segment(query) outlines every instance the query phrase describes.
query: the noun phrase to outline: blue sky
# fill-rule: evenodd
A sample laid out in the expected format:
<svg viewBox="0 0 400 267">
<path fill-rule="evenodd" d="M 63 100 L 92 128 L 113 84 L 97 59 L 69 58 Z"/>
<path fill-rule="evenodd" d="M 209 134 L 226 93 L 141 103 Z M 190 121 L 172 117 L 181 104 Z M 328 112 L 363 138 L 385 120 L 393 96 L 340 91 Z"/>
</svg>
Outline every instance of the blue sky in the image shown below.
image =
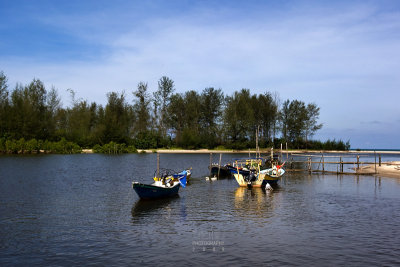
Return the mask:
<svg viewBox="0 0 400 267">
<path fill-rule="evenodd" d="M 8 1 L 0 0 L 0 69 L 8 76 L 10 88 L 14 88 L 17 82 L 27 84 L 34 78 L 41 79 L 49 90 L 53 85 L 62 97 L 64 106 L 71 104 L 67 89 L 74 89 L 77 97 L 102 104 L 106 104 L 106 93 L 113 91 L 120 92 L 125 91 L 129 101 L 133 100 L 132 93 L 140 81 L 148 82 L 150 92 L 157 90 L 157 80 L 165 75 L 174 80 L 177 92 L 192 90 L 202 91 L 206 87 L 220 88 L 227 94 L 248 87 L 252 93 L 276 92 L 282 101 L 297 99 L 307 103 L 314 102 L 321 108 L 320 121 L 325 125 L 314 138 L 323 140 L 336 138 L 351 142 L 353 148 L 400 148 L 400 1 L 170 1 Z"/>
</svg>

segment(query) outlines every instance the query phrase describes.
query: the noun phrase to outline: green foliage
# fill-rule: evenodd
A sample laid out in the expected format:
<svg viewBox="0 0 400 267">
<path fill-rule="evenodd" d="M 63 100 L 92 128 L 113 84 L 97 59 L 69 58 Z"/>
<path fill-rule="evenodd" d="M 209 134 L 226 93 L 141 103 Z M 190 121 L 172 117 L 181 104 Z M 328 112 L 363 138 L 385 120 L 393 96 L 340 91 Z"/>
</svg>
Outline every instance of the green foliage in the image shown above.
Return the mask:
<svg viewBox="0 0 400 267">
<path fill-rule="evenodd" d="M 135 126 L 135 132 L 138 133 L 143 133 L 147 131 L 150 125 L 149 118 L 150 120 L 149 105 L 150 101 L 148 91 L 147 93 L 148 87 L 147 83 L 141 82 L 138 85 L 138 89 L 134 92 L 134 96 L 137 98 L 133 107 L 134 111 L 136 114 L 137 118 Z"/>
<path fill-rule="evenodd" d="M 222 119 L 222 110 L 224 99 L 223 93 L 221 89 L 216 89 L 209 87 L 210 88 L 205 88 L 202 92 L 200 100 L 200 123 L 201 143 L 200 145 L 208 148 L 212 148 L 219 144 L 221 137 L 218 133 L 221 133 L 220 128 L 218 124 Z"/>
<path fill-rule="evenodd" d="M 189 128 L 185 128 L 183 131 L 182 138 L 180 146 L 181 146 L 186 149 L 196 149 L 200 147 L 201 141 L 199 136 L 197 135 L 196 135 L 195 131 Z"/>
<path fill-rule="evenodd" d="M 169 116 L 169 126 L 175 138 L 175 144 L 184 148 L 197 148 L 202 147 L 213 148 L 221 142 L 222 136 L 221 126 L 222 110 L 224 99 L 223 93 L 220 89 L 216 90 L 213 88 L 206 88 L 200 95 L 196 92 L 192 90 L 182 94 L 175 94 L 171 96 L 170 103 L 168 108 Z"/>
<path fill-rule="evenodd" d="M 170 115 L 169 121 L 169 125 L 172 130 L 174 131 L 176 143 L 181 143 L 182 133 L 187 122 L 185 119 L 186 115 L 185 111 L 186 105 L 184 98 L 181 94 L 175 94 L 171 96 L 171 103 L 168 108 L 168 111 Z"/>
<path fill-rule="evenodd" d="M 105 109 L 104 120 L 104 129 L 103 133 L 104 135 L 103 139 L 109 141 L 121 142 L 125 143 L 129 141 L 130 122 L 132 121 L 133 116 L 133 112 L 126 102 L 125 99 L 124 93 L 120 94 L 113 92 L 107 95 L 108 98 L 108 102 Z"/>
<path fill-rule="evenodd" d="M 93 151 L 96 153 L 112 154 L 131 153 L 137 153 L 137 151 L 135 147 L 133 146 L 126 146 L 126 144 L 119 144 L 112 141 L 107 144 L 103 145 L 102 146 L 98 144 L 93 147 Z"/>
<path fill-rule="evenodd" d="M 152 119 L 155 120 L 156 127 L 159 131 L 161 135 L 165 136 L 166 135 L 169 118 L 168 107 L 170 103 L 171 97 L 175 89 L 173 80 L 165 76 L 163 76 L 158 82 L 158 90 L 153 93 L 155 106 L 155 112 L 154 110 L 155 117 Z"/>
<path fill-rule="evenodd" d="M 303 140 L 296 143 L 296 146 L 301 149 L 320 150 L 329 150 L 348 151 L 350 148 L 350 141 L 345 142 L 341 140 L 332 139 L 334 140 L 332 140 L 328 139 L 328 140 L 324 142 L 317 140 L 309 140 L 306 142 Z M 280 143 L 275 146 L 275 147 L 279 147 Z"/>
<path fill-rule="evenodd" d="M 277 95 L 266 92 L 262 94 L 251 94 L 250 89 L 244 89 L 225 96 L 221 89 L 206 87 L 201 93 L 191 90 L 181 93 L 175 93 L 174 81 L 164 75 L 158 82 L 158 89 L 150 96 L 147 82 L 140 82 L 137 86 L 137 90 L 133 92 L 134 100 L 132 105 L 126 102 L 125 93 L 111 92 L 107 94 L 107 104 L 103 106 L 77 98 L 73 90 L 69 89 L 72 101 L 69 107 L 63 108 L 57 91 L 54 87 L 47 91 L 43 83 L 37 79 L 25 86 L 18 84 L 13 90 L 9 90 L 6 76 L 0 71 L 0 150 L 4 153 L 36 153 L 41 150 L 47 153 L 75 153 L 83 147 L 95 147 L 95 151 L 102 153 L 124 153 L 137 149 L 152 149 L 176 146 L 184 148 L 214 148 L 220 146 L 233 149 L 247 149 L 255 146 L 257 140 L 260 147 L 279 146 L 281 142 L 297 148 L 338 147 L 346 149 L 350 144 L 335 140 L 322 143 L 308 140 L 323 126 L 318 122 L 320 108 L 314 103 L 307 104 L 297 100 L 287 100 L 279 107 Z"/>
<path fill-rule="evenodd" d="M 68 154 L 81 153 L 82 150 L 80 146 L 72 142 L 68 141 L 64 138 L 63 137 L 60 141 L 56 142 L 52 142 L 50 145 L 51 149 L 50 152 L 54 153 L 63 154 Z"/>
<path fill-rule="evenodd" d="M 265 144 L 264 147 L 266 147 L 266 144 L 271 142 L 275 135 L 276 128 L 277 124 L 278 114 L 278 105 L 272 94 L 268 92 L 258 95 L 257 98 L 252 98 L 256 101 L 253 101 L 253 107 L 255 115 L 256 123 L 255 125 L 260 126 L 261 135 L 260 142 L 261 144 Z"/>
<path fill-rule="evenodd" d="M 10 118 L 9 109 L 9 97 L 8 86 L 7 82 L 8 80 L 4 73 L 1 70 L 0 75 L 0 136 L 4 136 L 6 134 L 9 127 Z"/>
<path fill-rule="evenodd" d="M 290 143 L 294 144 L 302 142 L 302 132 L 305 127 L 305 123 L 307 116 L 307 112 L 306 107 L 304 102 L 296 100 L 291 101 L 286 100 L 283 104 L 281 115 L 282 127 L 284 130 L 284 138 L 290 142 Z"/>
<path fill-rule="evenodd" d="M 227 97 L 227 101 L 224 115 L 224 123 L 225 135 L 228 142 L 232 144 L 233 147 L 242 147 L 246 140 L 250 140 L 250 136 L 254 134 L 252 131 L 252 125 L 254 125 L 255 118 L 254 115 L 254 111 L 252 107 L 250 91 L 247 89 L 243 89 L 239 92 L 235 92 L 232 97 Z"/>
<path fill-rule="evenodd" d="M 25 145 L 25 148 L 28 153 L 36 153 L 40 150 L 39 148 L 39 144 L 37 140 L 36 139 L 32 139 L 28 141 L 27 141 Z"/>
<path fill-rule="evenodd" d="M 296 100 L 291 101 L 287 100 L 284 103 L 280 112 L 280 119 L 283 139 L 288 142 L 293 146 L 299 148 L 304 142 L 307 149 L 308 138 L 314 135 L 316 131 L 322 128 L 322 124 L 318 124 L 317 121 L 319 117 L 319 112 L 320 108 L 316 104 L 312 103 L 306 105 L 304 102 Z"/>
<path fill-rule="evenodd" d="M 152 132 L 148 131 L 144 132 L 142 132 L 138 134 L 134 140 L 134 146 L 139 149 L 145 149 L 156 148 L 158 147 L 157 144 L 160 140 L 158 135 Z"/>
<path fill-rule="evenodd" d="M 81 153 L 81 148 L 77 144 L 68 141 L 64 138 L 57 142 L 52 142 L 47 140 L 43 142 L 42 140 L 31 139 L 27 141 L 23 138 L 18 139 L 20 140 L 11 139 L 7 139 L 1 138 L 0 141 L 0 152 L 8 154 L 22 154 L 39 153 L 41 150 L 45 153 L 70 154 L 77 153 Z"/>
<path fill-rule="evenodd" d="M 6 153 L 12 154 L 16 154 L 20 150 L 18 146 L 18 144 L 16 140 L 6 140 L 5 145 L 5 149 Z"/>
<path fill-rule="evenodd" d="M 259 146 L 265 146 L 271 143 L 275 136 L 275 133 L 278 116 L 278 105 L 272 94 L 267 92 L 259 95 L 251 95 L 249 89 L 243 89 L 239 92 L 235 92 L 233 96 L 226 98 L 226 105 L 223 118 L 224 118 L 224 131 L 227 145 L 235 149 L 243 149 L 251 147 L 255 147 L 256 141 L 256 131 L 259 130 L 261 134 L 259 136 Z"/>
</svg>

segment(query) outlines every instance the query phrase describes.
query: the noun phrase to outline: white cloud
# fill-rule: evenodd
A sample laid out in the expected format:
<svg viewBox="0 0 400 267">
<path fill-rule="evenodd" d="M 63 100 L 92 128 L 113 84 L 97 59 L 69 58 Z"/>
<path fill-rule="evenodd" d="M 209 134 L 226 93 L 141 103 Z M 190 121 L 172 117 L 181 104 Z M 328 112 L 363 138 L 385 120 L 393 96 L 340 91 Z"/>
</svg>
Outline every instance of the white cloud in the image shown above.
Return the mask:
<svg viewBox="0 0 400 267">
<path fill-rule="evenodd" d="M 277 91 L 283 99 L 298 99 L 308 102 L 316 102 L 321 108 L 321 121 L 328 127 L 340 129 L 353 127 L 368 117 L 370 121 L 389 122 L 398 108 L 400 78 L 397 71 L 400 67 L 400 17 L 397 11 L 388 13 L 378 12 L 377 7 L 364 4 L 312 9 L 294 6 L 287 13 L 280 12 L 271 17 L 272 12 L 266 12 L 265 16 L 257 13 L 232 19 L 229 9 L 213 11 L 208 9 L 168 18 L 164 17 L 141 20 L 139 25 L 130 21 L 111 35 L 107 26 L 103 35 L 100 30 L 93 35 L 95 40 L 106 46 L 106 53 L 91 61 L 34 62 L 23 59 L 2 59 L 2 65 L 7 66 L 4 70 L 11 80 L 27 83 L 34 77 L 42 79 L 48 86 L 54 85 L 62 91 L 68 88 L 74 89 L 79 97 L 100 103 L 106 103 L 106 92 L 126 90 L 129 99 L 131 91 L 135 90 L 138 82 L 143 81 L 148 82 L 150 90 L 154 91 L 161 76 L 166 75 L 174 80 L 178 91 L 201 90 L 209 86 L 221 88 L 228 94 L 245 87 L 251 89 L 253 93 L 261 93 L 266 90 Z M 66 25 L 72 31 L 75 26 Z M 79 37 L 84 33 L 77 31 Z"/>
</svg>

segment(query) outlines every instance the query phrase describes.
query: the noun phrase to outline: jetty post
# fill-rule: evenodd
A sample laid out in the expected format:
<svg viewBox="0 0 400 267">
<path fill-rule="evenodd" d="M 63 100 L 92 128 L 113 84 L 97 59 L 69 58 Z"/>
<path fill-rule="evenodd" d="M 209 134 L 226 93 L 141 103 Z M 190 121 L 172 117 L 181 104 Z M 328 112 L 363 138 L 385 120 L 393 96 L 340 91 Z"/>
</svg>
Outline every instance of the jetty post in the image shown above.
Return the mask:
<svg viewBox="0 0 400 267">
<path fill-rule="evenodd" d="M 357 172 L 359 170 L 359 166 L 360 162 L 359 161 L 360 157 L 361 156 L 357 155 L 357 170 L 356 170 Z"/>
<path fill-rule="evenodd" d="M 157 178 L 161 177 L 160 176 L 160 155 L 157 151 Z"/>
<path fill-rule="evenodd" d="M 329 167 L 331 163 L 331 165 L 336 167 L 336 173 L 339 174 L 375 174 L 379 173 L 378 167 L 380 154 L 375 152 L 375 159 L 368 161 L 361 160 L 362 155 L 355 154 L 353 159 L 350 160 L 348 155 L 324 155 L 321 151 L 320 160 L 313 160 L 314 155 L 304 155 L 294 154 L 305 158 L 301 160 L 294 161 L 293 154 L 291 154 L 291 161 L 287 163 L 290 163 L 287 171 L 302 171 L 312 173 L 312 172 L 335 173 L 334 169 Z M 363 171 L 363 167 L 364 163 L 376 168 L 369 171 Z M 353 170 L 352 172 L 345 170 L 344 166 L 351 164 L 355 168 L 345 168 Z M 295 163 L 301 163 L 301 169 L 293 169 Z M 329 160 L 329 158 L 335 158 L 335 160 Z M 322 170 L 319 169 L 322 162 Z M 327 164 L 328 168 L 326 171 L 325 166 Z M 380 159 L 382 166 L 382 156 Z M 327 162 L 324 158 L 328 158 Z M 314 164 L 318 163 L 318 167 Z"/>
<path fill-rule="evenodd" d="M 259 151 L 258 141 L 259 131 L 260 125 L 257 126 L 256 135 L 256 158 L 258 157 Z"/>
<path fill-rule="evenodd" d="M 222 153 L 220 153 L 219 161 L 218 168 L 218 177 L 217 175 L 218 179 L 220 175 L 220 170 L 222 157 Z"/>
<path fill-rule="evenodd" d="M 286 141 L 286 155 L 287 161 L 289 159 L 288 154 L 288 146 Z"/>
<path fill-rule="evenodd" d="M 340 172 L 343 173 L 344 169 L 343 168 L 343 164 L 342 157 L 340 157 Z"/>
<path fill-rule="evenodd" d="M 209 170 L 210 168 L 209 177 L 211 177 L 212 167 L 212 156 L 213 158 L 212 153 L 210 153 Z"/>
</svg>

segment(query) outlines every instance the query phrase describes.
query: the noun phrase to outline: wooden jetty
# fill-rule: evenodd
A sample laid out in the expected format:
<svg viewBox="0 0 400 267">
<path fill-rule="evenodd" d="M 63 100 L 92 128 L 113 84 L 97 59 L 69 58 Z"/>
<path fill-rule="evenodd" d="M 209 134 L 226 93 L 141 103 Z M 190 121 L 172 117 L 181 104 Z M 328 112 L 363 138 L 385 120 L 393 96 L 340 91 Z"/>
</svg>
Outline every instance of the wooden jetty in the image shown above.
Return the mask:
<svg viewBox="0 0 400 267">
<path fill-rule="evenodd" d="M 380 152 L 379 154 L 375 152 L 371 162 L 371 156 L 368 156 L 368 160 L 362 159 L 365 155 L 354 153 L 346 153 L 334 152 L 338 154 L 333 156 L 331 152 L 309 153 L 310 154 L 295 152 L 290 152 L 282 149 L 277 151 L 276 151 L 279 157 L 280 162 L 286 161 L 285 168 L 286 172 L 300 172 L 319 173 L 361 175 L 372 175 L 380 173 L 382 164 L 391 164 L 389 163 L 382 163 L 382 158 Z M 263 157 L 259 150 L 255 153 L 259 157 Z M 219 163 L 214 165 L 221 167 L 221 152 L 220 154 L 220 159 Z M 211 165 L 212 152 L 210 153 L 210 167 Z M 267 152 L 266 155 L 271 153 L 263 150 L 263 153 Z M 400 169 L 400 166 L 396 167 Z"/>
<path fill-rule="evenodd" d="M 248 151 L 250 157 L 252 153 L 261 158 L 268 158 L 273 150 L 274 156 L 278 156 L 278 161 L 285 162 L 285 171 L 290 172 L 302 172 L 317 173 L 338 174 L 361 175 L 374 175 L 376 174 L 389 176 L 400 177 L 400 162 L 382 162 L 381 154 L 385 154 L 390 153 L 385 151 L 354 151 L 307 151 L 289 150 L 286 143 L 286 150 L 281 143 L 281 149 L 257 149 L 252 151 Z M 211 167 L 218 168 L 218 178 L 221 174 L 222 167 L 221 164 L 222 154 L 226 153 L 219 151 L 219 163 L 212 163 L 213 153 L 210 153 L 210 163 L 209 167 L 211 173 Z"/>
<path fill-rule="evenodd" d="M 377 156 L 375 152 L 375 162 L 367 161 L 360 161 L 360 155 L 326 155 L 322 153 L 320 154 L 304 154 L 290 153 L 290 158 L 288 154 L 288 161 L 286 169 L 287 172 L 305 171 L 310 173 L 314 172 L 325 173 L 346 174 L 350 174 L 352 175 L 357 174 L 370 175 L 377 174 L 377 166 L 381 166 L 382 162 L 381 160 L 381 156 L 379 153 L 379 163 L 377 163 Z M 306 158 L 303 160 L 294 160 L 294 157 L 301 157 Z M 349 160 L 349 158 L 355 156 L 354 161 Z M 351 168 L 345 168 L 346 165 L 354 166 Z M 294 166 L 299 166 L 300 164 L 301 168 L 297 168 Z M 374 168 L 370 170 L 372 165 Z M 346 171 L 351 170 L 353 171 Z"/>
</svg>

